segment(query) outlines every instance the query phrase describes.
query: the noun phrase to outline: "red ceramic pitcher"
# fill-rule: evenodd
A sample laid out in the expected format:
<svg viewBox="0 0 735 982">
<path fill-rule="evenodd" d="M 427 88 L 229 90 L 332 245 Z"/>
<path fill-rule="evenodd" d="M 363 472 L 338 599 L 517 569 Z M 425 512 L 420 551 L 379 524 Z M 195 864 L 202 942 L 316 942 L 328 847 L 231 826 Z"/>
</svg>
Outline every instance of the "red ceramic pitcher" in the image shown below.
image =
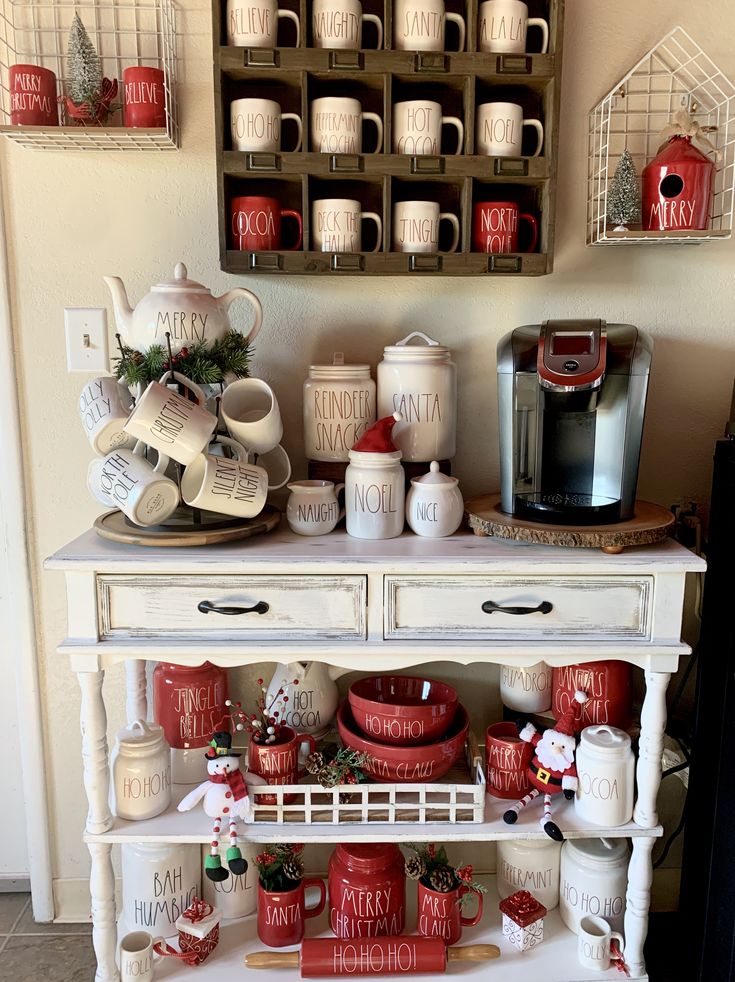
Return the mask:
<svg viewBox="0 0 735 982">
<path fill-rule="evenodd" d="M 267 744 L 256 743 L 251 737 L 248 754 L 248 770 L 263 777 L 269 785 L 282 785 L 297 784 L 299 776 L 299 749 L 305 743 L 309 746 L 308 754 L 313 753 L 316 747 L 313 736 L 306 734 L 298 734 L 289 727 L 282 727 L 280 737 L 275 743 Z M 255 803 L 274 805 L 277 800 L 275 795 L 258 793 L 256 788 Z M 294 794 L 283 794 L 283 803 L 289 803 L 294 800 Z"/>
<path fill-rule="evenodd" d="M 448 892 L 439 892 L 428 887 L 419 881 L 418 886 L 418 901 L 417 910 L 418 920 L 417 929 L 419 934 L 426 937 L 441 937 L 447 945 L 455 945 L 462 936 L 462 926 L 474 926 L 479 923 L 483 912 L 483 894 L 474 892 L 478 903 L 476 914 L 472 917 L 463 915 L 460 903 L 462 897 L 472 892 L 468 886 L 463 884 Z"/>
<path fill-rule="evenodd" d="M 305 931 L 305 920 L 316 917 L 323 911 L 326 901 L 326 886 L 322 878 L 303 879 L 294 889 L 287 891 L 266 891 L 259 882 L 258 889 L 257 928 L 258 936 L 263 943 L 271 947 L 280 947 L 296 945 L 302 941 Z M 305 904 L 305 890 L 310 887 L 317 887 L 321 894 L 315 906 L 307 908 Z"/>
<path fill-rule="evenodd" d="M 401 934 L 405 923 L 405 877 L 403 856 L 394 843 L 338 844 L 329 861 L 328 883 L 329 887 L 329 918 L 331 929 L 338 938 L 361 938 Z"/>
<path fill-rule="evenodd" d="M 532 745 L 520 739 L 516 725 L 509 722 L 499 722 L 488 727 L 486 734 L 487 790 L 493 796 L 504 799 L 519 799 L 532 790 L 527 772 L 533 753 Z"/>
</svg>

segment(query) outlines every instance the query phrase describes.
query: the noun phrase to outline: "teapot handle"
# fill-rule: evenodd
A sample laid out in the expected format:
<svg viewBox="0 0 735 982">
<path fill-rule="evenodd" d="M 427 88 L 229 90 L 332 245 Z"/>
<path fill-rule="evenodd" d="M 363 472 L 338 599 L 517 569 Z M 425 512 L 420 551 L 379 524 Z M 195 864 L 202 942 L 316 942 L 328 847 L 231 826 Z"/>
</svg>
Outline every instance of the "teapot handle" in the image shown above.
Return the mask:
<svg viewBox="0 0 735 982">
<path fill-rule="evenodd" d="M 226 310 L 228 310 L 233 301 L 238 298 L 245 298 L 250 301 L 254 309 L 255 315 L 254 323 L 250 331 L 246 336 L 246 340 L 250 342 L 254 341 L 261 328 L 263 315 L 262 310 L 262 306 L 258 298 L 248 289 L 241 287 L 236 287 L 217 298 L 217 302 L 223 304 Z"/>
<path fill-rule="evenodd" d="M 439 342 L 431 338 L 423 332 L 419 331 L 414 331 L 401 340 L 395 342 L 395 346 L 402 346 L 406 345 L 415 338 L 420 338 L 430 346 L 438 346 Z"/>
</svg>

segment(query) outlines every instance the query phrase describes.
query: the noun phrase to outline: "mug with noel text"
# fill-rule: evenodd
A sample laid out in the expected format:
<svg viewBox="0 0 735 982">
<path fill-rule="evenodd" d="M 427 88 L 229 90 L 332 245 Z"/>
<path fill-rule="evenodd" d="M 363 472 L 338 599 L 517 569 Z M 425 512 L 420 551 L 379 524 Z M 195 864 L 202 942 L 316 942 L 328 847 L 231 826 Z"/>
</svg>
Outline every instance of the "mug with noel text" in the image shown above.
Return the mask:
<svg viewBox="0 0 735 982">
<path fill-rule="evenodd" d="M 363 112 L 359 99 L 348 97 L 327 96 L 314 99 L 311 104 L 310 123 L 311 148 L 313 152 L 362 154 L 362 131 L 364 122 L 369 121 L 375 125 L 377 132 L 377 141 L 375 149 L 371 152 L 377 153 L 381 152 L 383 141 L 383 121 L 375 112 Z"/>
<path fill-rule="evenodd" d="M 392 142 L 393 152 L 397 154 L 420 155 L 440 155 L 442 151 L 442 126 L 453 126 L 457 132 L 457 145 L 453 155 L 458 155 L 462 153 L 464 141 L 464 125 L 458 117 L 442 115 L 442 106 L 437 102 L 426 100 L 409 100 L 393 104 Z"/>
<path fill-rule="evenodd" d="M 295 48 L 300 46 L 300 25 L 298 15 L 290 9 L 279 9 L 277 0 L 227 0 L 226 21 L 227 45 L 255 48 L 274 48 L 278 46 L 278 24 L 280 19 L 289 19 L 295 26 Z"/>
<path fill-rule="evenodd" d="M 439 251 L 439 230 L 441 221 L 449 222 L 452 232 L 451 243 L 446 252 L 455 252 L 459 244 L 460 226 L 457 216 L 449 212 L 440 212 L 440 205 L 435 202 L 417 200 L 393 203 L 393 244 L 396 251 L 407 253 L 435 253 Z"/>
<path fill-rule="evenodd" d="M 381 248 L 383 235 L 382 219 L 376 212 L 362 211 L 360 202 L 356 199 L 336 198 L 314 200 L 312 207 L 312 246 L 316 251 L 336 253 L 354 253 L 363 251 L 362 238 L 362 223 L 367 220 L 375 223 L 377 230 L 377 240 L 375 246 L 369 251 L 376 252 Z"/>
<path fill-rule="evenodd" d="M 480 51 L 496 53 L 525 53 L 527 44 L 527 28 L 531 26 L 540 28 L 542 33 L 542 42 L 540 53 L 544 54 L 548 51 L 549 31 L 547 22 L 541 18 L 529 18 L 527 4 L 521 0 L 485 0 L 479 4 L 478 19 L 478 46 Z"/>
<path fill-rule="evenodd" d="M 123 116 L 124 126 L 130 128 L 166 128 L 166 103 L 164 73 L 161 69 L 143 66 L 131 66 L 123 70 L 123 87 L 124 95 Z"/>
<path fill-rule="evenodd" d="M 302 139 L 302 121 L 299 115 L 294 113 L 283 113 L 280 104 L 274 100 L 262 98 L 240 98 L 232 101 L 230 108 L 230 116 L 232 147 L 237 151 L 264 152 L 276 152 L 281 150 L 281 125 L 283 121 L 291 121 L 296 124 L 297 132 L 296 140 L 291 152 L 297 152 L 301 149 Z"/>
<path fill-rule="evenodd" d="M 473 224 L 472 243 L 474 251 L 494 254 L 515 253 L 519 252 L 519 222 L 526 222 L 530 228 L 529 242 L 522 251 L 531 253 L 536 249 L 538 237 L 538 224 L 536 218 L 528 213 L 520 213 L 518 203 L 510 201 L 487 201 L 475 203 L 473 210 Z"/>
<path fill-rule="evenodd" d="M 278 200 L 272 197 L 247 195 L 233 198 L 230 205 L 230 220 L 232 249 L 253 252 L 279 250 L 296 250 L 301 248 L 303 231 L 301 214 L 295 210 L 282 208 Z M 289 241 L 285 241 L 282 231 L 285 218 L 295 222 L 296 227 Z"/>
<path fill-rule="evenodd" d="M 446 47 L 446 24 L 451 23 L 457 27 L 459 38 L 456 50 L 461 52 L 465 49 L 466 26 L 464 18 L 460 15 L 452 12 L 446 12 L 444 0 L 394 0 L 393 9 L 393 26 L 394 46 L 396 50 L 423 51 L 444 51 Z"/>
<path fill-rule="evenodd" d="M 376 49 L 380 50 L 383 45 L 383 25 L 377 14 L 363 14 L 361 0 L 312 0 L 312 38 L 314 47 L 344 50 L 357 50 L 364 47 L 363 40 L 363 27 L 366 22 L 375 27 L 377 34 Z"/>
<path fill-rule="evenodd" d="M 537 144 L 531 156 L 537 156 L 541 153 L 544 137 L 543 124 L 536 118 L 524 118 L 522 106 L 508 102 L 488 102 L 478 106 L 475 137 L 476 149 L 477 154 L 504 157 L 517 157 L 522 155 L 522 132 L 525 127 L 532 127 L 537 133 Z"/>
</svg>

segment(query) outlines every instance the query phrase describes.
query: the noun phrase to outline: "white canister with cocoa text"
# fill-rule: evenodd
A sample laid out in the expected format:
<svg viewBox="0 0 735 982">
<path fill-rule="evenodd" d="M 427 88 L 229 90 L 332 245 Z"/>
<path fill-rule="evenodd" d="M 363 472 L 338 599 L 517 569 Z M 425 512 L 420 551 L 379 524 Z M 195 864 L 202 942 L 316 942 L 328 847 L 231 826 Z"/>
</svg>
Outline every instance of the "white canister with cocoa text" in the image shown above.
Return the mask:
<svg viewBox="0 0 735 982">
<path fill-rule="evenodd" d="M 405 477 L 401 462 L 401 452 L 372 452 L 350 451 L 345 477 L 346 531 L 352 536 L 365 539 L 386 539 L 399 536 L 404 529 L 405 506 Z"/>
<path fill-rule="evenodd" d="M 566 840 L 561 849 L 559 910 L 564 924 L 576 934 L 581 920 L 588 915 L 604 917 L 614 931 L 623 932 L 629 858 L 628 840 L 594 838 Z"/>
<path fill-rule="evenodd" d="M 503 665 L 501 669 L 500 694 L 503 705 L 516 712 L 529 713 L 538 713 L 549 709 L 552 701 L 552 669 L 542 660 L 526 668 L 508 665 Z"/>
<path fill-rule="evenodd" d="M 396 425 L 393 432 L 394 441 L 406 461 L 421 462 L 451 459 L 456 451 L 457 394 L 456 367 L 452 361 L 449 349 L 418 330 L 392 345 L 385 347 L 383 360 L 377 370 L 378 418 L 399 411 L 404 420 Z M 420 339 L 421 344 L 410 344 L 413 339 Z"/>
<path fill-rule="evenodd" d="M 195 897 L 200 896 L 201 878 L 200 845 L 191 843 L 134 842 L 123 844 L 121 848 L 122 870 L 122 918 L 125 931 L 145 930 L 151 934 L 168 937 L 177 936 L 176 921 L 190 905 Z"/>
<path fill-rule="evenodd" d="M 583 728 L 576 756 L 578 786 L 575 797 L 575 810 L 582 819 L 595 825 L 612 828 L 622 826 L 632 819 L 634 804 L 634 777 L 635 763 L 629 735 L 624 730 L 605 724 Z"/>
<path fill-rule="evenodd" d="M 376 386 L 370 375 L 370 366 L 366 364 L 344 364 L 342 353 L 335 353 L 333 365 L 310 365 L 308 379 L 304 382 L 303 403 L 305 455 L 309 460 L 322 461 L 347 461 L 349 451 L 362 435 L 376 421 Z"/>
<path fill-rule="evenodd" d="M 504 899 L 519 890 L 527 890 L 542 904 L 549 910 L 559 906 L 560 860 L 561 843 L 550 840 L 518 840 L 499 840 L 497 846 L 497 871 L 496 882 L 499 895 Z"/>
<path fill-rule="evenodd" d="M 114 796 L 114 810 L 117 817 L 127 820 L 145 820 L 160 814 L 169 806 L 171 798 L 171 763 L 170 748 L 164 737 L 163 727 L 158 724 L 138 720 L 117 732 L 117 743 L 112 755 L 112 768 Z"/>
</svg>

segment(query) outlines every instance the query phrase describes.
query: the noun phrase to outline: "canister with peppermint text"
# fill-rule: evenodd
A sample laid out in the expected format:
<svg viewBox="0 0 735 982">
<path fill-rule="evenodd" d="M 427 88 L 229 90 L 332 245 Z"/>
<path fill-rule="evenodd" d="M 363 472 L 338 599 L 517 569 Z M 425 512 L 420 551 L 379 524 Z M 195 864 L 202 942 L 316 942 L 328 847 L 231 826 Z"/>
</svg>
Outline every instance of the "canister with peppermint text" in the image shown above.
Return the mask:
<svg viewBox="0 0 735 982">
<path fill-rule="evenodd" d="M 575 797 L 575 810 L 582 819 L 595 825 L 612 828 L 622 826 L 631 820 L 634 806 L 634 775 L 635 763 L 629 735 L 623 730 L 604 724 L 586 727 L 582 732 L 579 746 L 576 752 L 576 763 L 578 778 L 578 785 Z"/>
<path fill-rule="evenodd" d="M 303 405 L 305 455 L 311 461 L 347 461 L 349 451 L 362 435 L 376 421 L 376 386 L 370 375 L 370 366 L 366 364 L 344 364 L 342 353 L 335 353 L 333 365 L 310 365 L 308 379 L 304 382 Z"/>
<path fill-rule="evenodd" d="M 405 921 L 405 877 L 403 856 L 394 843 L 349 843 L 337 845 L 330 858 L 328 871 L 329 911 L 330 928 L 338 938 L 349 939 L 402 934 Z"/>
<path fill-rule="evenodd" d="M 612 930 L 622 932 L 624 919 L 629 859 L 630 855 L 626 839 L 570 839 L 563 843 L 561 854 L 559 907 L 562 919 L 569 929 L 578 934 L 580 920 L 589 915 L 603 917 L 610 925 Z"/>
<path fill-rule="evenodd" d="M 169 746 L 164 737 L 163 726 L 138 720 L 117 732 L 117 743 L 112 755 L 112 769 L 115 804 L 115 815 L 126 820 L 140 820 L 152 818 L 166 810 L 171 800 L 171 760 Z"/>
<path fill-rule="evenodd" d="M 502 900 L 519 890 L 527 890 L 549 910 L 559 905 L 560 858 L 561 844 L 547 838 L 539 841 L 531 839 L 523 840 L 499 840 L 497 846 L 497 870 L 496 883 L 499 894 Z"/>
</svg>

